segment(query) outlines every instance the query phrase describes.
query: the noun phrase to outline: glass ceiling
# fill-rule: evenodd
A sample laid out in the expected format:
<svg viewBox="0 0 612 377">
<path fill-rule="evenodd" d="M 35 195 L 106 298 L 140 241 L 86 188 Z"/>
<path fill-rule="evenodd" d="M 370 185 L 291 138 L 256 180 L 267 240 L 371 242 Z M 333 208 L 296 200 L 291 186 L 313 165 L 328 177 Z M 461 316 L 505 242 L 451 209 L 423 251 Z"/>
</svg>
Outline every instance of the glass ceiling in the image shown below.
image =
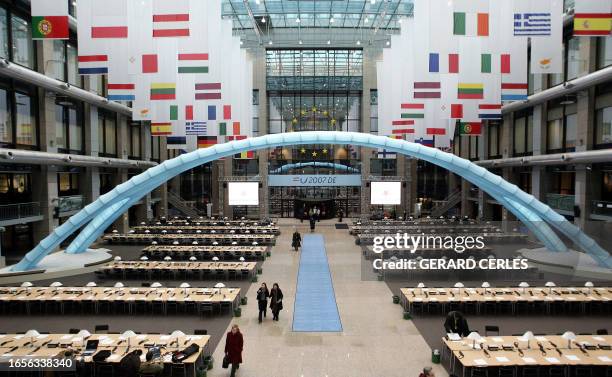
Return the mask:
<svg viewBox="0 0 612 377">
<path fill-rule="evenodd" d="M 333 28 L 398 29 L 398 19 L 412 14 L 413 5 L 411 0 L 335 0 L 329 1 L 302 0 L 223 0 L 223 16 L 232 19 L 234 23 L 234 29 L 241 30 L 254 29 L 249 13 L 249 7 L 259 27 L 264 33 L 271 28 Z"/>
</svg>

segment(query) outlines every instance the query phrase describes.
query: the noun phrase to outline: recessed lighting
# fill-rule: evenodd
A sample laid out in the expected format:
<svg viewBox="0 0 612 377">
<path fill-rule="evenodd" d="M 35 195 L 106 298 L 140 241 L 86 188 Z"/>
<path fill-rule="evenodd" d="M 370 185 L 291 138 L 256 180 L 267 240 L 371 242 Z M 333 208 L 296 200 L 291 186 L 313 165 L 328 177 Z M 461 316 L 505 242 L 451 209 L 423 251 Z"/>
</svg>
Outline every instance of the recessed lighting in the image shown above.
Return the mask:
<svg viewBox="0 0 612 377">
<path fill-rule="evenodd" d="M 403 23 L 402 22 L 402 18 L 399 18 L 398 21 L 399 24 Z"/>
<path fill-rule="evenodd" d="M 388 46 L 390 45 L 390 41 L 388 39 L 386 42 L 387 47 Z"/>
<path fill-rule="evenodd" d="M 261 22 L 264 23 L 266 22 L 265 16 L 262 16 L 261 18 Z"/>
<path fill-rule="evenodd" d="M 296 23 L 300 23 L 301 21 L 299 17 L 297 18 L 296 19 Z"/>
<path fill-rule="evenodd" d="M 368 23 L 369 19 L 368 21 L 367 15 L 364 20 L 364 23 Z"/>
<path fill-rule="evenodd" d="M 372 4 L 375 4 L 376 2 L 376 0 L 370 0 L 371 5 Z"/>
<path fill-rule="evenodd" d="M 330 19 L 330 23 L 334 23 L 334 18 L 333 15 Z"/>
<path fill-rule="evenodd" d="M 274 44 L 273 43 L 271 39 L 268 43 L 270 45 Z"/>
<path fill-rule="evenodd" d="M 358 39 L 356 42 L 357 45 L 360 45 L 361 43 L 360 39 L 359 41 Z"/>
<path fill-rule="evenodd" d="M 331 41 L 329 40 L 327 40 L 327 45 L 330 45 L 331 43 Z"/>
<path fill-rule="evenodd" d="M 299 46 L 300 45 L 302 45 L 302 43 L 303 43 L 301 39 L 298 41 Z"/>
</svg>

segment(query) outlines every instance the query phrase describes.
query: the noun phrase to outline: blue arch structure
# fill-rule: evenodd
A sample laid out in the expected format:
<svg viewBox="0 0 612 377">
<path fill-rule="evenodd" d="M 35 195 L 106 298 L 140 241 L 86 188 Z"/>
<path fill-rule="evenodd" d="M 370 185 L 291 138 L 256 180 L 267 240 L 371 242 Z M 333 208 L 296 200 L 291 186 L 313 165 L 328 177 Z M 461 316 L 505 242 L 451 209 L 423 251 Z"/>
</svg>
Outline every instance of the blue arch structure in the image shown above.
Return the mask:
<svg viewBox="0 0 612 377">
<path fill-rule="evenodd" d="M 274 170 L 270 171 L 270 174 L 277 174 L 285 172 L 293 169 L 297 169 L 305 167 L 320 167 L 346 171 L 353 173 L 361 173 L 358 169 L 344 165 L 330 162 L 324 162 L 313 161 L 309 162 L 302 162 L 298 163 L 286 164 Z"/>
<path fill-rule="evenodd" d="M 566 251 L 567 247 L 549 226 L 553 227 L 574 241 L 578 247 L 593 257 L 601 266 L 612 268 L 612 257 L 592 239 L 562 216 L 531 195 L 524 192 L 517 187 L 485 169 L 457 156 L 415 143 L 362 133 L 329 131 L 313 131 L 268 135 L 220 144 L 205 149 L 201 149 L 182 155 L 149 169 L 119 185 L 74 215 L 45 238 L 18 263 L 12 267 L 12 271 L 22 271 L 34 268 L 49 253 L 59 246 L 61 242 L 80 229 L 84 228 L 67 249 L 67 253 L 81 253 L 103 233 L 104 229 L 110 225 L 131 206 L 151 191 L 168 180 L 185 171 L 210 161 L 243 152 L 274 147 L 308 144 L 348 144 L 372 148 L 381 148 L 433 163 L 457 174 L 481 188 L 509 210 L 527 226 L 550 251 Z"/>
</svg>

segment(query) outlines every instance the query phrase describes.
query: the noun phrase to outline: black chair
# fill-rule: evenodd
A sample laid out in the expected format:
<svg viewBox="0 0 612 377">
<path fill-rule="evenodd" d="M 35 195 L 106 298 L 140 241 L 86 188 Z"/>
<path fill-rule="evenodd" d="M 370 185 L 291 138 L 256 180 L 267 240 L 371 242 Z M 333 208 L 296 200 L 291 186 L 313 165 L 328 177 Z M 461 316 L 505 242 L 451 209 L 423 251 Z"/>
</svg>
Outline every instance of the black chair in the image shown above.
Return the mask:
<svg viewBox="0 0 612 377">
<path fill-rule="evenodd" d="M 592 377 L 593 375 L 593 371 L 591 367 L 589 366 L 576 366 L 573 370 L 572 376 L 575 377 Z"/>
<path fill-rule="evenodd" d="M 170 372 L 170 377 L 186 377 L 187 375 L 186 365 L 182 363 L 174 363 L 171 365 Z"/>
<path fill-rule="evenodd" d="M 498 377 L 515 377 L 515 369 L 514 367 L 502 366 L 498 369 Z"/>
<path fill-rule="evenodd" d="M 597 331 L 596 329 L 596 334 L 599 335 L 608 335 L 608 330 L 606 329 L 598 329 Z"/>
<path fill-rule="evenodd" d="M 201 315 L 205 315 L 208 314 L 213 315 L 213 307 L 212 303 L 208 302 L 203 302 L 205 303 L 201 303 L 199 309 Z"/>
<path fill-rule="evenodd" d="M 565 377 L 565 368 L 561 367 L 550 367 L 548 370 L 548 377 Z"/>
<path fill-rule="evenodd" d="M 194 335 L 208 335 L 208 333 L 206 329 L 195 329 L 194 331 Z"/>
<path fill-rule="evenodd" d="M 80 331 L 81 330 L 76 328 L 72 328 L 70 329 L 69 330 L 69 334 L 78 334 Z"/>
<path fill-rule="evenodd" d="M 94 371 L 95 377 L 114 377 L 114 367 L 112 363 L 106 362 L 95 362 L 94 367 Z"/>
<path fill-rule="evenodd" d="M 471 369 L 470 377 L 488 377 L 488 375 L 487 368 L 483 368 L 475 367 Z"/>
<path fill-rule="evenodd" d="M 94 329 L 94 333 L 108 333 L 109 329 L 109 325 L 108 324 L 105 324 L 101 325 L 96 325 Z"/>
<path fill-rule="evenodd" d="M 522 368 L 522 372 L 521 376 L 524 377 L 539 377 L 539 368 L 534 366 L 526 366 Z"/>
</svg>

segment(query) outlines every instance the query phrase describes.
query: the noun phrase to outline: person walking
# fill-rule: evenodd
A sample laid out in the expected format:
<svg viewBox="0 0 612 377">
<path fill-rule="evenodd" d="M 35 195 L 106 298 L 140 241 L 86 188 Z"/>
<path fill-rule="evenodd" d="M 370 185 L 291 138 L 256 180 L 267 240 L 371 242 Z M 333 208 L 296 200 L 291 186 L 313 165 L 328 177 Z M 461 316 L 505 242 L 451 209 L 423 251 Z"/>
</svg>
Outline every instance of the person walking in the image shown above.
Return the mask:
<svg viewBox="0 0 612 377">
<path fill-rule="evenodd" d="M 292 246 L 296 252 L 297 252 L 300 247 L 301 247 L 301 243 L 302 237 L 301 239 L 301 234 L 298 232 L 296 227 L 294 227 L 294 232 L 292 238 Z"/>
<path fill-rule="evenodd" d="M 418 376 L 420 377 L 435 377 L 435 375 L 433 371 L 432 367 L 425 367 L 424 369 L 423 367 L 423 372 Z"/>
<path fill-rule="evenodd" d="M 243 340 L 243 336 L 237 324 L 233 324 L 231 328 L 230 332 L 228 332 L 226 337 L 225 352 L 225 357 L 227 361 L 231 364 L 231 370 L 230 377 L 235 377 L 236 372 L 239 368 L 239 366 L 242 362 Z"/>
<path fill-rule="evenodd" d="M 311 233 L 312 232 L 314 232 L 316 225 L 316 220 L 314 215 L 311 215 L 309 220 L 310 226 Z"/>
<path fill-rule="evenodd" d="M 283 294 L 277 283 L 274 283 L 271 291 L 270 292 L 270 307 L 272 311 L 273 315 L 273 320 L 278 321 L 279 319 L 279 313 L 283 308 L 283 304 L 282 302 L 283 298 Z"/>
<path fill-rule="evenodd" d="M 267 307 L 267 300 L 270 295 L 269 291 L 265 282 L 261 284 L 261 285 L 257 292 L 257 299 L 259 311 L 259 317 L 258 315 L 259 323 L 262 323 L 263 318 L 266 317 Z"/>
</svg>

